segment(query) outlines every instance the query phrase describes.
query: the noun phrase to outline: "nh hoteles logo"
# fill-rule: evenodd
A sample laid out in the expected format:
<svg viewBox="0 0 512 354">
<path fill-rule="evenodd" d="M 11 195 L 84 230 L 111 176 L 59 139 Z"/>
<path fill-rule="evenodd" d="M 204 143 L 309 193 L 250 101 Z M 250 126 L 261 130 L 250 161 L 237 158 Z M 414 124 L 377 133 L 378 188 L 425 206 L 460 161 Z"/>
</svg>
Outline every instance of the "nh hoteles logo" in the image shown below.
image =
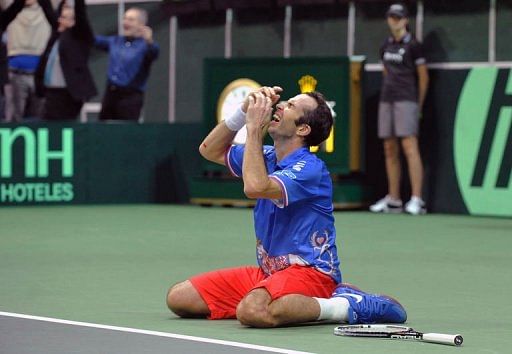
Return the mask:
<svg viewBox="0 0 512 354">
<path fill-rule="evenodd" d="M 460 190 L 468 210 L 472 214 L 508 216 L 512 216 L 512 185 L 511 181 L 512 163 L 512 76 L 509 69 L 489 68 L 473 68 L 467 77 L 459 99 L 454 130 L 454 157 L 456 174 Z"/>
<path fill-rule="evenodd" d="M 48 128 L 32 129 L 24 126 L 15 128 L 0 128 L 0 203 L 51 202 L 71 201 L 74 196 L 72 183 L 59 181 L 53 182 L 64 178 L 72 178 L 74 173 L 74 163 L 73 128 L 65 128 L 61 129 L 60 147 L 51 148 L 50 137 Z M 54 161 L 52 165 L 50 169 L 50 161 Z"/>
</svg>

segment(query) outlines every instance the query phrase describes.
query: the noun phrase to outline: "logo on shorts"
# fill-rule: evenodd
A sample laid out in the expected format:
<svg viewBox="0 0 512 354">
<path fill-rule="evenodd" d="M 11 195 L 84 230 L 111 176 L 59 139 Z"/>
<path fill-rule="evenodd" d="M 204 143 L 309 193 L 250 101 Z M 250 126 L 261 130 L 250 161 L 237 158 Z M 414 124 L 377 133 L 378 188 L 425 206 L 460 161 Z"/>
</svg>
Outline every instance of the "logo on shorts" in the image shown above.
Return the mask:
<svg viewBox="0 0 512 354">
<path fill-rule="evenodd" d="M 454 131 L 454 157 L 456 174 L 462 196 L 470 214 L 512 216 L 512 185 L 511 181 L 512 163 L 512 76 L 509 69 L 488 68 L 473 68 L 467 77 L 460 96 L 457 109 Z"/>
</svg>

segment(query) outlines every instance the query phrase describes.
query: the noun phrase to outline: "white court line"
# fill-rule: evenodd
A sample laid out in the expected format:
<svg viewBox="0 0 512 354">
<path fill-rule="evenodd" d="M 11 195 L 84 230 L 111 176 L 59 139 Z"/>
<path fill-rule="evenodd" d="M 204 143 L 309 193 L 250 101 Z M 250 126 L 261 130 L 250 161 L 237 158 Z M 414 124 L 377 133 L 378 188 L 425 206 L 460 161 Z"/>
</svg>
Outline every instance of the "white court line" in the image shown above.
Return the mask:
<svg viewBox="0 0 512 354">
<path fill-rule="evenodd" d="M 5 312 L 0 311 L 0 316 L 18 318 L 55 323 L 76 326 L 93 328 L 132 333 L 179 339 L 206 343 L 223 345 L 250 349 L 261 350 L 278 353 L 299 354 L 311 354 L 313 353 L 263 346 L 237 342 L 213 339 L 208 338 L 184 335 L 162 332 L 115 326 L 105 325 L 83 322 L 74 321 L 52 318 Z"/>
</svg>

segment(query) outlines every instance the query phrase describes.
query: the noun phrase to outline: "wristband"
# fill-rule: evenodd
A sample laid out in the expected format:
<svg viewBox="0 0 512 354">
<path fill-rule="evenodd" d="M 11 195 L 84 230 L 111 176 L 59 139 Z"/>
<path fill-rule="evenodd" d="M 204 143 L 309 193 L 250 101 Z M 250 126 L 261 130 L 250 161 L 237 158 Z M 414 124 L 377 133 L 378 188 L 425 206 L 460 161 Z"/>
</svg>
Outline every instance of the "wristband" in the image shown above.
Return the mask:
<svg viewBox="0 0 512 354">
<path fill-rule="evenodd" d="M 226 125 L 230 130 L 235 131 L 239 131 L 245 124 L 246 115 L 242 110 L 240 106 L 233 115 L 225 119 L 224 121 Z"/>
</svg>

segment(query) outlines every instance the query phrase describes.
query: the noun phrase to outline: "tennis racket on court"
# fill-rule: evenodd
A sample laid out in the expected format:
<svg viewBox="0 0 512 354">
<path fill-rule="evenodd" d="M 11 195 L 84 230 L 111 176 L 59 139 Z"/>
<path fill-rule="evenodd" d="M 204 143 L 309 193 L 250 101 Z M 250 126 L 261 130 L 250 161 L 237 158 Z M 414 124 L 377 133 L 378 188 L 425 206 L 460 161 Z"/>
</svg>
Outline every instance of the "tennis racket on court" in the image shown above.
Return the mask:
<svg viewBox="0 0 512 354">
<path fill-rule="evenodd" d="M 382 325 L 377 324 L 373 325 L 348 325 L 338 326 L 334 328 L 334 334 L 340 336 L 363 337 L 395 339 L 408 340 L 415 340 L 434 343 L 458 346 L 462 345 L 463 341 L 463 337 L 459 334 L 422 333 L 414 330 L 413 328 L 404 326 L 388 325 Z"/>
</svg>

